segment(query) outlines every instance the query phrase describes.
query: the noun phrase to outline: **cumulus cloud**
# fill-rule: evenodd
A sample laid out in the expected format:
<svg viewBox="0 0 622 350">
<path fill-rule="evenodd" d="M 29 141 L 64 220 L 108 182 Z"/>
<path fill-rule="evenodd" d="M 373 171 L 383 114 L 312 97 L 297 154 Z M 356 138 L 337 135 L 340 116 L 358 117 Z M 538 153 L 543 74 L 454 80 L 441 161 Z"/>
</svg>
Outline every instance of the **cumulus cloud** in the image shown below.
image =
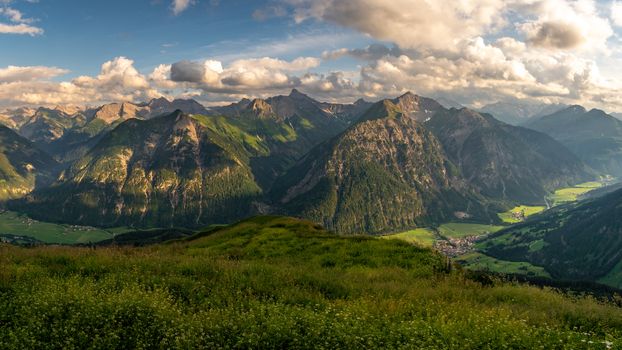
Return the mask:
<svg viewBox="0 0 622 350">
<path fill-rule="evenodd" d="M 515 6 L 516 10 L 534 18 L 518 25 L 519 29 L 525 34 L 527 41 L 533 45 L 553 49 L 578 49 L 607 51 L 607 40 L 614 34 L 608 19 L 601 16 L 597 10 L 596 3 L 592 0 L 577 0 L 573 1 L 557 0 L 544 0 L 528 1 L 524 0 L 518 2 Z"/>
<path fill-rule="evenodd" d="M 171 65 L 169 75 L 171 81 L 181 83 L 208 91 L 247 91 L 251 89 L 274 89 L 280 87 L 296 86 L 299 78 L 291 74 L 297 72 L 303 72 L 320 65 L 320 59 L 311 57 L 302 57 L 289 61 L 265 57 L 261 58 L 235 60 L 225 67 L 221 62 L 213 60 L 206 60 L 201 62 L 193 61 L 180 61 Z"/>
<path fill-rule="evenodd" d="M 396 0 L 392 1 L 378 0 L 351 0 L 347 1 L 333 0 L 289 0 L 290 5 L 294 6 L 294 17 L 299 22 L 309 19 L 319 19 L 355 29 L 379 39 L 391 41 L 403 48 L 420 49 L 448 49 L 461 40 L 483 35 L 492 29 L 503 24 L 503 17 L 498 14 L 504 9 L 504 0 L 488 0 L 466 1 L 440 0 L 435 1 L 421 0 Z"/>
<path fill-rule="evenodd" d="M 552 48 L 567 49 L 575 48 L 583 43 L 586 39 L 578 28 L 572 23 L 559 21 L 561 22 L 549 22 L 527 25 L 525 28 L 529 42 L 537 46 Z"/>
<path fill-rule="evenodd" d="M 123 57 L 118 57 L 103 64 L 100 73 L 96 77 L 81 76 L 70 81 L 56 82 L 48 79 L 67 73 L 67 70 L 53 67 L 9 67 L 0 69 L 0 102 L 7 106 L 32 105 L 77 104 L 96 104 L 114 101 L 138 101 L 161 96 L 145 76 L 139 73 L 133 66 L 133 61 Z"/>
</svg>

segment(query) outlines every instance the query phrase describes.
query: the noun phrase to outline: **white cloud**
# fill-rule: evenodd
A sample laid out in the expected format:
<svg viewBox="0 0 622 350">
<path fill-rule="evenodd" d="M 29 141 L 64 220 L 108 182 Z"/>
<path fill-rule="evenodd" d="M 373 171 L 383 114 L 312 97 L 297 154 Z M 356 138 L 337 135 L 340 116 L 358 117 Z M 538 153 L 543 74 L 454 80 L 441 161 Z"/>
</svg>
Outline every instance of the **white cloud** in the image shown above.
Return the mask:
<svg viewBox="0 0 622 350">
<path fill-rule="evenodd" d="M 172 5 L 172 10 L 174 14 L 174 15 L 178 15 L 187 9 L 192 5 L 193 5 L 195 1 L 193 0 L 173 0 Z"/>
<path fill-rule="evenodd" d="M 77 104 L 97 104 L 114 101 L 142 101 L 163 95 L 152 86 L 148 79 L 137 71 L 133 66 L 133 61 L 123 57 L 119 57 L 103 64 L 99 75 L 94 77 L 82 76 L 69 81 L 59 82 L 53 82 L 48 79 L 68 72 L 66 70 L 53 67 L 8 67 L 0 70 L 0 104 L 7 106 L 34 105 Z"/>
<path fill-rule="evenodd" d="M 18 10 L 11 8 L 8 7 L 4 8 L 0 8 L 0 14 L 1 14 L 9 18 L 10 21 L 17 23 L 31 23 L 35 20 L 32 19 L 24 18 L 23 14 Z"/>
<path fill-rule="evenodd" d="M 14 82 L 19 81 L 29 81 L 47 79 L 68 73 L 70 71 L 54 67 L 36 66 L 23 67 L 15 66 L 9 66 L 6 68 L 0 68 L 0 83 Z"/>
<path fill-rule="evenodd" d="M 482 0 L 472 1 L 438 0 L 434 1 L 424 0 L 351 0 L 347 1 L 333 0 L 285 0 L 294 7 L 294 16 L 298 22 L 313 18 L 331 22 L 358 30 L 379 39 L 391 41 L 403 48 L 420 49 L 450 49 L 459 41 L 482 35 L 505 23 L 500 14 L 505 7 L 504 0 Z"/>
<path fill-rule="evenodd" d="M 607 40 L 613 35 L 613 31 L 607 18 L 601 16 L 597 10 L 596 3 L 592 0 L 577 0 L 573 1 L 559 0 L 539 0 L 535 1 L 519 1 L 515 8 L 526 15 L 536 18 L 518 24 L 519 29 L 525 34 L 528 42 L 536 46 L 552 49 L 575 49 L 607 51 Z"/>
<path fill-rule="evenodd" d="M 613 1 L 612 5 L 611 6 L 611 17 L 613 21 L 613 23 L 617 26 L 622 27 L 622 2 L 618 1 Z"/>
<path fill-rule="evenodd" d="M 25 18 L 22 13 L 18 10 L 8 7 L 0 7 L 0 15 L 1 15 L 9 19 L 13 24 L 0 23 L 0 34 L 17 34 L 34 36 L 43 34 L 44 30 L 38 27 L 30 25 L 36 20 L 33 19 Z"/>
<path fill-rule="evenodd" d="M 270 89 L 297 86 L 299 78 L 290 74 L 297 72 L 305 72 L 320 65 L 320 59 L 311 57 L 302 57 L 289 61 L 266 57 L 263 58 L 235 60 L 225 67 L 220 61 L 208 60 L 202 62 L 190 61 L 183 61 L 172 64 L 170 68 L 170 79 L 176 82 L 194 84 L 194 88 L 200 88 L 207 91 L 247 91 L 251 89 L 259 90 L 263 88 Z"/>
</svg>

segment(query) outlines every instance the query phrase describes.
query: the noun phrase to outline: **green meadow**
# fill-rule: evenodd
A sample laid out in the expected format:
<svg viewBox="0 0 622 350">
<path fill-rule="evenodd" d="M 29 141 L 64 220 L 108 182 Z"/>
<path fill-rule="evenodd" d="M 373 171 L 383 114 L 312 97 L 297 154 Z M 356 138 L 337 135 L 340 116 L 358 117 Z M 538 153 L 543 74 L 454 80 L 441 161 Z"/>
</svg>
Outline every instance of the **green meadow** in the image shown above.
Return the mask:
<svg viewBox="0 0 622 350">
<path fill-rule="evenodd" d="M 601 349 L 622 347 L 622 310 L 613 304 L 586 297 L 571 297 L 552 290 L 490 280 L 485 282 L 448 264 L 447 259 L 434 251 L 396 240 L 357 236 L 343 237 L 332 235 L 314 224 L 289 218 L 263 217 L 200 234 L 195 238 L 146 247 L 85 248 L 58 246 L 28 248 L 0 245 L 0 349 L 235 349 L 250 348 L 311 349 L 396 348 L 405 349 Z"/>
<path fill-rule="evenodd" d="M 504 223 L 511 224 L 523 221 L 519 219 L 513 214 L 518 213 L 523 213 L 525 219 L 531 216 L 540 213 L 545 210 L 546 210 L 546 206 L 531 206 L 521 205 L 502 213 L 497 214 Z"/>
<path fill-rule="evenodd" d="M 462 223 L 447 223 L 439 226 L 438 231 L 443 237 L 450 238 L 463 238 L 469 236 L 478 236 L 482 235 L 496 232 L 503 228 L 503 226 L 491 225 L 480 224 Z"/>
<path fill-rule="evenodd" d="M 5 235 L 29 237 L 44 243 L 55 244 L 84 244 L 93 243 L 111 238 L 116 234 L 127 232 L 128 228 L 104 229 L 82 226 L 67 225 L 44 222 L 33 220 L 26 216 L 15 212 L 5 211 L 0 214 L 0 236 Z"/>
<path fill-rule="evenodd" d="M 553 206 L 576 201 L 583 195 L 595 189 L 600 188 L 604 186 L 603 182 L 597 181 L 590 181 L 592 182 L 587 182 L 571 187 L 559 189 L 552 194 L 549 199 L 553 204 Z"/>
<path fill-rule="evenodd" d="M 519 274 L 531 276 L 545 277 L 550 278 L 550 274 L 544 270 L 544 268 L 525 262 L 516 262 L 500 260 L 478 252 L 473 252 L 461 256 L 456 259 L 457 262 L 466 268 L 471 270 L 507 274 Z"/>
</svg>

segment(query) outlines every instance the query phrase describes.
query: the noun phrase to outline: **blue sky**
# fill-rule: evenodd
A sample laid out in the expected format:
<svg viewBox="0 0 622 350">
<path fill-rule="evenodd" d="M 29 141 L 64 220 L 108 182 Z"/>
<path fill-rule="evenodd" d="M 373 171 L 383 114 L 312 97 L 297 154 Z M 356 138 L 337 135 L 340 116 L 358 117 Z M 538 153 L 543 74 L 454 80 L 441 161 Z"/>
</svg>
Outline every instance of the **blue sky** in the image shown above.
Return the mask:
<svg viewBox="0 0 622 350">
<path fill-rule="evenodd" d="M 136 61 L 138 70 L 148 70 L 163 62 L 173 62 L 181 60 L 195 60 L 211 57 L 227 60 L 248 55 L 257 57 L 272 56 L 288 59 L 304 56 L 318 56 L 325 50 L 340 48 L 346 46 L 357 47 L 366 45 L 372 40 L 354 31 L 316 22 L 297 24 L 289 18 L 253 19 L 253 13 L 267 3 L 260 0 L 231 0 L 218 2 L 206 1 L 197 3 L 178 15 L 173 14 L 170 1 L 160 0 L 110 0 L 106 1 L 62 0 L 39 0 L 39 2 L 15 1 L 10 5 L 28 17 L 38 19 L 32 25 L 42 28 L 45 33 L 39 36 L 17 35 L 0 35 L 0 67 L 11 65 L 64 67 L 71 70 L 70 76 L 97 73 L 103 61 L 120 56 L 130 57 Z M 301 41 L 312 44 L 305 46 L 294 45 Z"/>
<path fill-rule="evenodd" d="M 434 0 L 168 0 L 0 0 L 0 109 L 25 105 L 84 104 L 92 105 L 121 100 L 142 101 L 161 96 L 169 98 L 194 98 L 206 104 L 227 103 L 245 97 L 266 97 L 296 88 L 323 100 L 352 101 L 361 97 L 371 100 L 393 96 L 409 91 L 428 96 L 447 98 L 475 108 L 493 102 L 574 103 L 622 112 L 622 11 L 622 0 Z"/>
</svg>

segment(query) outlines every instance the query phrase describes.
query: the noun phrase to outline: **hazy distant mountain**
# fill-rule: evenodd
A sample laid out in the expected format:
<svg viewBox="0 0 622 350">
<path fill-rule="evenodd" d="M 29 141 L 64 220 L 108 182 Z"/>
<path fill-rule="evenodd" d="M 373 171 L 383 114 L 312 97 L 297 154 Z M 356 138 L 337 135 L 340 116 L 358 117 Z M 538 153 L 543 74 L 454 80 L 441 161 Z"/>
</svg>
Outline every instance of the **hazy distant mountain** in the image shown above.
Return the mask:
<svg viewBox="0 0 622 350">
<path fill-rule="evenodd" d="M 0 126 L 0 200 L 4 200 L 18 198 L 26 195 L 32 191 L 36 185 L 43 185 L 52 181 L 57 164 L 52 158 L 29 141 L 15 133 L 14 131 L 4 126 Z"/>
<path fill-rule="evenodd" d="M 431 223 L 455 219 L 454 214 L 460 211 L 481 218 L 484 212 L 482 201 L 459 177 L 458 173 L 454 172 L 436 138 L 411 116 L 406 114 L 396 102 L 408 108 L 412 116 L 425 112 L 418 103 L 426 104 L 430 101 L 409 95 L 399 99 L 379 101 L 367 111 L 358 122 L 339 135 L 314 149 L 289 171 L 276 181 L 272 195 L 289 214 L 305 217 L 321 223 L 338 232 L 381 232 L 419 226 Z"/>
<path fill-rule="evenodd" d="M 556 208 L 494 235 L 483 242 L 484 251 L 489 255 L 510 261 L 527 261 L 539 266 L 543 266 L 554 278 L 570 280 L 587 280 L 610 284 L 618 288 L 622 288 L 622 276 L 619 267 L 622 262 L 622 191 L 618 191 L 602 197 Z"/>
<path fill-rule="evenodd" d="M 617 119 L 622 120 L 622 113 L 611 113 L 611 115 Z"/>
<path fill-rule="evenodd" d="M 444 108 L 449 109 L 453 108 L 460 109 L 465 107 L 460 103 L 456 101 L 449 98 L 433 96 L 432 98 L 437 102 L 443 106 Z"/>
<path fill-rule="evenodd" d="M 16 130 L 20 128 L 24 124 L 36 113 L 36 109 L 24 107 L 24 108 L 13 109 L 0 112 L 0 123 L 12 129 Z"/>
<path fill-rule="evenodd" d="M 488 197 L 525 203 L 542 203 L 545 195 L 550 191 L 561 186 L 591 179 L 594 175 L 589 173 L 586 166 L 570 151 L 547 135 L 523 128 L 509 125 L 499 121 L 489 115 L 476 112 L 467 108 L 447 110 L 438 113 L 424 125 L 435 134 L 443 145 L 451 161 L 458 167 L 461 174 L 472 184 Z"/>
<path fill-rule="evenodd" d="M 525 126 L 548 134 L 565 145 L 582 159 L 586 163 L 598 171 L 614 175 L 622 175 L 622 122 L 600 110 L 594 109 L 588 111 L 580 106 L 571 106 L 556 113 L 530 121 Z"/>
<path fill-rule="evenodd" d="M 487 113 L 492 115 L 497 119 L 512 125 L 520 125 L 526 123 L 531 119 L 546 115 L 549 115 L 567 107 L 567 106 L 559 104 L 542 104 L 520 103 L 499 102 L 492 104 L 480 108 L 481 112 Z"/>
</svg>

